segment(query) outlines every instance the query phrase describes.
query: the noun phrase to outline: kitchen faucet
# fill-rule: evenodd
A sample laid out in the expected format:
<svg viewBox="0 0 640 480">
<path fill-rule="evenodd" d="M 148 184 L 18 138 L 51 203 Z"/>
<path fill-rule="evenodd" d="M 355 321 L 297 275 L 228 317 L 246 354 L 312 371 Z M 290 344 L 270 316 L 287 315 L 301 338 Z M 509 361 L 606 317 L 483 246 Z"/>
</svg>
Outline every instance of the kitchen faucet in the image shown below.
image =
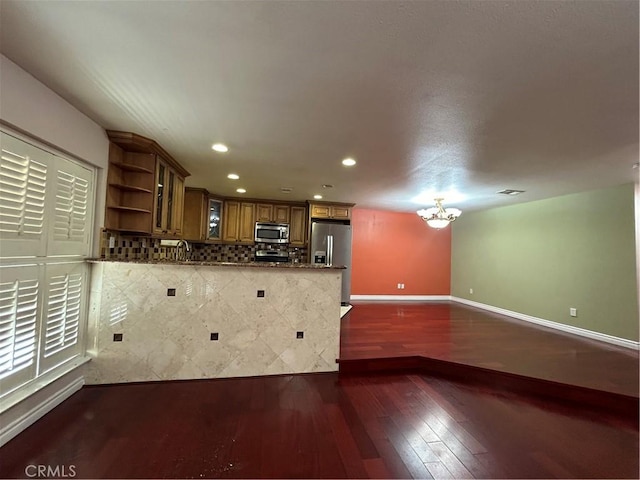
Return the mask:
<svg viewBox="0 0 640 480">
<path fill-rule="evenodd" d="M 190 246 L 188 242 L 184 239 L 180 239 L 176 245 L 175 256 L 175 261 L 188 261 L 189 259 Z"/>
</svg>

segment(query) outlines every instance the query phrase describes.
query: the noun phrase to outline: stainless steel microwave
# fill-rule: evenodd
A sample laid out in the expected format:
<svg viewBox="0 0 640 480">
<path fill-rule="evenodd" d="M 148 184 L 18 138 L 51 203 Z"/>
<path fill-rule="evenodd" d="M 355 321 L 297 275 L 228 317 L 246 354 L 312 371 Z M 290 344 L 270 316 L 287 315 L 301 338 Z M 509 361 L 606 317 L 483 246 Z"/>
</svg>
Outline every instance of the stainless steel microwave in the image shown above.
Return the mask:
<svg viewBox="0 0 640 480">
<path fill-rule="evenodd" d="M 256 222 L 255 229 L 255 242 L 260 243 L 264 243 L 285 244 L 289 243 L 289 224 L 277 223 L 270 223 Z"/>
</svg>

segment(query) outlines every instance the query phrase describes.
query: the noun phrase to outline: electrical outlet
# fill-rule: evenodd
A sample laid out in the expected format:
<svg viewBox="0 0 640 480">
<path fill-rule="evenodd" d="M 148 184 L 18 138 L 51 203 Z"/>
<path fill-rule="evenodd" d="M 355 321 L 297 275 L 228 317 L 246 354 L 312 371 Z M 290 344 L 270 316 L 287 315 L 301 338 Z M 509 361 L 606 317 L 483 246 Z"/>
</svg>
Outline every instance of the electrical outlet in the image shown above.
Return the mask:
<svg viewBox="0 0 640 480">
<path fill-rule="evenodd" d="M 404 289 L 405 287 L 403 283 L 398 283 L 397 285 L 397 289 Z"/>
<path fill-rule="evenodd" d="M 571 317 L 577 317 L 577 308 L 570 307 L 569 312 Z"/>
<path fill-rule="evenodd" d="M 109 239 L 109 248 L 115 248 L 115 236 L 110 236 Z"/>
<path fill-rule="evenodd" d="M 471 294 L 475 293 L 473 292 L 473 288 L 470 288 L 469 290 L 469 294 L 473 295 Z"/>
</svg>

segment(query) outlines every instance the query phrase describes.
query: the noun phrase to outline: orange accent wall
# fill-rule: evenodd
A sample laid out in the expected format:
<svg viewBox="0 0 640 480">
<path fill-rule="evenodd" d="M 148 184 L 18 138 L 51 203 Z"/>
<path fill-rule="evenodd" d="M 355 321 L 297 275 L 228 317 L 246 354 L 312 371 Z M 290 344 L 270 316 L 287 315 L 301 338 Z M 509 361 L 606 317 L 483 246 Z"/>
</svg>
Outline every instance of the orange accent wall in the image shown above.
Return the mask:
<svg viewBox="0 0 640 480">
<path fill-rule="evenodd" d="M 421 218 L 414 213 L 406 213 L 355 208 L 352 213 L 352 275 L 351 294 L 356 295 L 449 295 L 451 274 L 451 227 L 439 230 L 428 227 Z M 405 289 L 397 289 L 397 283 L 405 283 Z"/>
</svg>

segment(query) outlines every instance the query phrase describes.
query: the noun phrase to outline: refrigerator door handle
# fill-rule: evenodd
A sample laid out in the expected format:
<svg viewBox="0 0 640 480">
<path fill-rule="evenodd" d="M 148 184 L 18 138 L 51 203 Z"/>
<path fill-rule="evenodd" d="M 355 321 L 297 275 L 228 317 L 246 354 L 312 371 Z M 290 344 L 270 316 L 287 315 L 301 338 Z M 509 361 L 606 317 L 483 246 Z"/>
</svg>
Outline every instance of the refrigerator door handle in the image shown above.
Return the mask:
<svg viewBox="0 0 640 480">
<path fill-rule="evenodd" d="M 333 235 L 328 235 L 327 238 L 327 258 L 326 265 L 328 266 L 332 266 L 333 262 Z"/>
</svg>

